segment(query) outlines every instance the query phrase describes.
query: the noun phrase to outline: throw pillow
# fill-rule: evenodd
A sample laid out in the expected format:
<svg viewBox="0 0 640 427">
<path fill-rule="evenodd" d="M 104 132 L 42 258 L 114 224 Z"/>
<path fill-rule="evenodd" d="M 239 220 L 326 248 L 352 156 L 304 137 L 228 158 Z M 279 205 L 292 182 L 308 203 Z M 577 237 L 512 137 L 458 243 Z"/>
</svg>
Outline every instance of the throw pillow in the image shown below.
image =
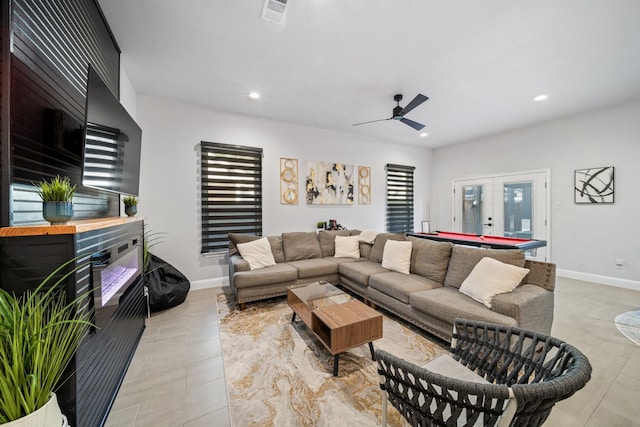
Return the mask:
<svg viewBox="0 0 640 427">
<path fill-rule="evenodd" d="M 410 266 L 412 247 L 412 243 L 408 241 L 387 240 L 385 244 L 382 259 L 382 267 L 391 270 L 406 274 L 410 274 Z"/>
<path fill-rule="evenodd" d="M 498 294 L 510 292 L 514 290 L 528 273 L 529 269 L 519 267 L 504 263 L 489 257 L 484 257 L 478 262 L 469 275 L 463 282 L 459 291 L 490 308 L 493 297 Z"/>
<path fill-rule="evenodd" d="M 339 235 L 335 237 L 335 253 L 334 257 L 351 258 L 359 258 L 360 256 L 359 243 L 358 236 L 339 236 Z"/>
<path fill-rule="evenodd" d="M 251 270 L 258 269 L 274 265 L 276 264 L 271 250 L 271 246 L 267 238 L 265 237 L 250 242 L 237 244 L 237 248 L 241 255 L 249 264 Z"/>
<path fill-rule="evenodd" d="M 369 260 L 375 262 L 382 262 L 384 248 L 387 241 L 390 240 L 402 241 L 406 241 L 404 233 L 381 233 L 376 236 L 375 241 L 371 249 L 369 256 Z"/>
</svg>

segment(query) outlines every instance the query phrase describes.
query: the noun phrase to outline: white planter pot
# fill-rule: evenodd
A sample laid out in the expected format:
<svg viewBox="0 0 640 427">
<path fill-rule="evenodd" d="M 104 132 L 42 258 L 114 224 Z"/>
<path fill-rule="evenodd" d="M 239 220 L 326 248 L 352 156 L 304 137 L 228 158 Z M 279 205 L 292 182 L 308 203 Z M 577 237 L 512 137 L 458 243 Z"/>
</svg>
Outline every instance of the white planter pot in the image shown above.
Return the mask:
<svg viewBox="0 0 640 427">
<path fill-rule="evenodd" d="M 53 393 L 50 399 L 43 407 L 28 415 L 17 420 L 2 424 L 2 427 L 63 427 L 68 426 L 66 418 L 62 414 L 55 393 Z"/>
</svg>

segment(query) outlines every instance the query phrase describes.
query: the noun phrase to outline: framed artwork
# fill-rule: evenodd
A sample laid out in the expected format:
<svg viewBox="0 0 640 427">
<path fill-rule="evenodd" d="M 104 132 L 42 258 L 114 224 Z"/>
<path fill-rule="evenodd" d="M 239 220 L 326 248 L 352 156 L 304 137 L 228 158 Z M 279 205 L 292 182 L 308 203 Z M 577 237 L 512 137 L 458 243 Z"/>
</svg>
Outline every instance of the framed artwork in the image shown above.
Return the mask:
<svg viewBox="0 0 640 427">
<path fill-rule="evenodd" d="M 359 190 L 358 197 L 358 203 L 362 205 L 369 205 L 371 202 L 371 168 L 366 166 L 358 166 L 358 186 Z"/>
<path fill-rule="evenodd" d="M 354 166 L 341 163 L 334 163 L 306 161 L 306 179 L 305 183 L 306 203 L 310 205 L 324 205 L 329 204 L 352 205 L 354 202 Z"/>
<path fill-rule="evenodd" d="M 280 193 L 280 203 L 287 205 L 296 205 L 298 202 L 298 163 L 297 159 L 287 158 L 280 158 L 280 180 L 281 184 Z"/>
<path fill-rule="evenodd" d="M 574 183 L 574 195 L 576 204 L 614 203 L 614 166 L 603 167 L 575 170 Z"/>
</svg>

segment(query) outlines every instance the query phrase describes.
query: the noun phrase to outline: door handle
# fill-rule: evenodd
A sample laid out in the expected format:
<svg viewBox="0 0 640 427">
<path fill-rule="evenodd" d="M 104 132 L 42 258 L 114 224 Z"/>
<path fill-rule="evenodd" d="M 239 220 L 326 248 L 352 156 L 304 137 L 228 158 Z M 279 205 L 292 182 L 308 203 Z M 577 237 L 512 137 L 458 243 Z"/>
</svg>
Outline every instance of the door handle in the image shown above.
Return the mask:
<svg viewBox="0 0 640 427">
<path fill-rule="evenodd" d="M 485 226 L 492 226 L 492 223 L 485 223 L 487 224 L 482 224 Z"/>
</svg>

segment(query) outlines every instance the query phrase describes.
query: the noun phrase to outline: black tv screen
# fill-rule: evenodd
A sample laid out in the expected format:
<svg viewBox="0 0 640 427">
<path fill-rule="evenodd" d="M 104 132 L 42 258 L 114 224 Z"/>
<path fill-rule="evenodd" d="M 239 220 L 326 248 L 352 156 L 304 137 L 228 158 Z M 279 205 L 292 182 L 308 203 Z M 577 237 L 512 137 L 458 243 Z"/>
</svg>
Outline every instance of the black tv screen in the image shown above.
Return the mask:
<svg viewBox="0 0 640 427">
<path fill-rule="evenodd" d="M 93 68 L 89 67 L 87 88 L 85 136 L 82 185 L 88 187 L 125 194 L 137 196 L 139 192 L 139 174 L 142 132 L 140 128 L 132 118 Z"/>
</svg>

